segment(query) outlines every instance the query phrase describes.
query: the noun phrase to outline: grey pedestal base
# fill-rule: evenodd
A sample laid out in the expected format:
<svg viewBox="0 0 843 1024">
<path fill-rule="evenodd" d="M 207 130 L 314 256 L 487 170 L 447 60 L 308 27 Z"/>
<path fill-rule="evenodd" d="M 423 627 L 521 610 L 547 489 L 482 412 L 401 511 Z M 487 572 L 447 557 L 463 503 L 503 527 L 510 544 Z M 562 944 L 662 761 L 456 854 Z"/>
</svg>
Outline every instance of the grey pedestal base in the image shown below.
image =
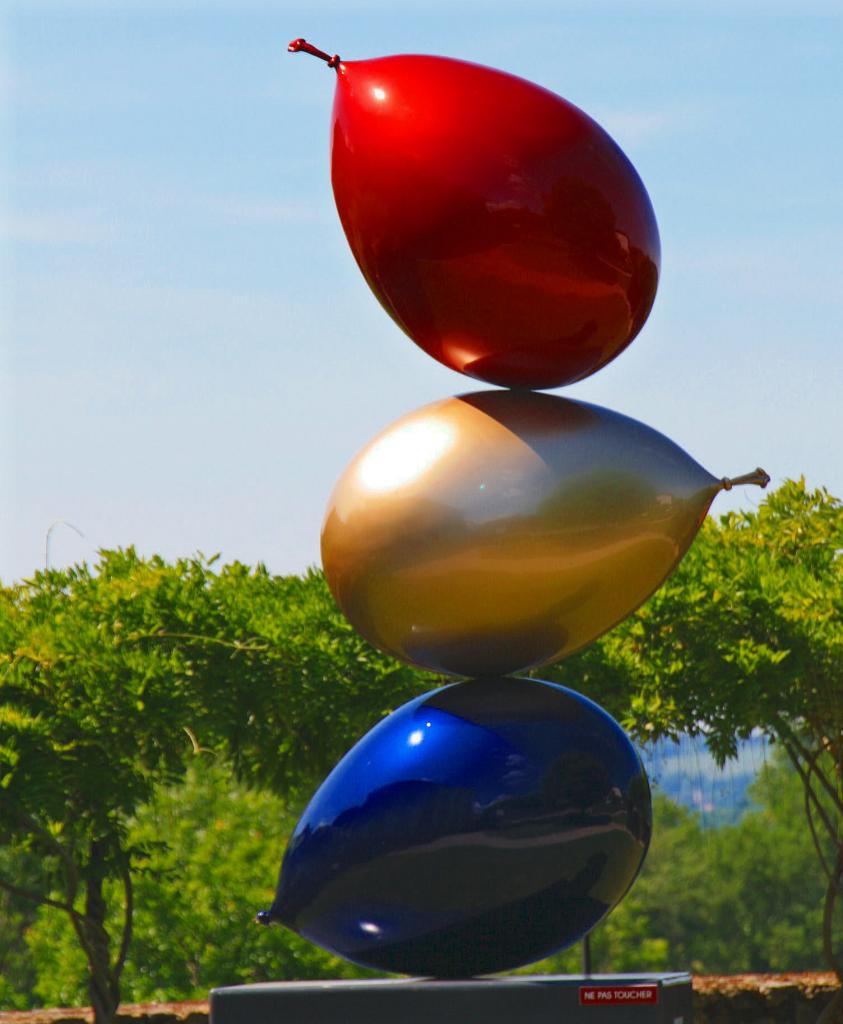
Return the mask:
<svg viewBox="0 0 843 1024">
<path fill-rule="evenodd" d="M 561 1024 L 692 1024 L 691 979 L 687 973 L 625 975 L 541 975 L 449 981 L 422 979 L 270 983 L 215 989 L 211 994 L 211 1024 Z"/>
</svg>

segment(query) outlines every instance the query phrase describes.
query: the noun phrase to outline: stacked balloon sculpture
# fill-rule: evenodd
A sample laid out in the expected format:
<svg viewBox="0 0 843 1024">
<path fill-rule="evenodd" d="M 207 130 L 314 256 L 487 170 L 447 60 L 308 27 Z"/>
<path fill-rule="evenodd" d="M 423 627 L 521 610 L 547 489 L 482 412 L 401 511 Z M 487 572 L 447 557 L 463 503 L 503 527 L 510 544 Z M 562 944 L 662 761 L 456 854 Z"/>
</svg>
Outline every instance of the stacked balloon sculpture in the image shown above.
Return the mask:
<svg viewBox="0 0 843 1024">
<path fill-rule="evenodd" d="M 385 430 L 350 463 L 330 499 L 321 540 L 327 583 L 350 622 L 374 645 L 414 665 L 466 679 L 418 697 L 383 720 L 342 759 L 305 810 L 286 851 L 275 902 L 258 920 L 282 922 L 313 941 L 358 964 L 404 973 L 456 977 L 503 971 L 544 957 L 579 940 L 624 896 L 643 862 L 652 830 L 649 785 L 639 757 L 619 725 L 595 703 L 559 685 L 512 675 L 565 658 L 625 618 L 659 586 L 688 549 L 716 493 L 739 482 L 768 483 L 762 469 L 739 480 L 716 479 L 657 431 L 610 410 L 533 391 L 581 380 L 611 361 L 640 331 L 655 298 L 660 254 L 655 217 L 643 184 L 622 151 L 594 121 L 563 99 L 520 78 L 461 61 L 419 55 L 345 63 L 298 39 L 289 46 L 322 57 L 337 73 L 332 146 L 332 180 L 339 214 L 354 257 L 385 310 L 421 348 L 451 368 L 505 388 L 446 399 L 410 413 Z"/>
</svg>

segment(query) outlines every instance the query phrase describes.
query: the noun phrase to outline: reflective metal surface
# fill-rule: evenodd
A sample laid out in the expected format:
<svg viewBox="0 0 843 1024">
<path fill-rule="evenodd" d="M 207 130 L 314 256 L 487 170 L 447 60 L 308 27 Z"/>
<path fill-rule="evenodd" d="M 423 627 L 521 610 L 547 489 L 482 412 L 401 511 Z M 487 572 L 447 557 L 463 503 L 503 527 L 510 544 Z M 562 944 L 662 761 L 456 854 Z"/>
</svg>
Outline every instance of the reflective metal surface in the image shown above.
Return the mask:
<svg viewBox="0 0 843 1024">
<path fill-rule="evenodd" d="M 643 424 L 601 407 L 534 392 L 490 391 L 435 402 L 398 419 L 365 448 L 343 473 L 329 502 L 322 532 L 322 560 L 329 586 L 348 620 L 373 644 L 413 664 L 445 673 L 469 676 L 522 671 L 569 655 L 620 621 L 656 589 L 690 545 L 714 496 L 723 485 L 672 442 Z"/>
<path fill-rule="evenodd" d="M 583 379 L 610 361 L 636 336 L 647 318 L 656 293 L 660 256 L 658 231 L 647 192 L 631 163 L 599 125 L 563 98 L 518 77 L 462 61 L 430 56 L 392 56 L 369 61 L 338 61 L 332 137 L 332 180 L 338 211 L 352 251 L 370 287 L 395 322 L 430 355 L 454 369 L 486 382 L 514 387 L 548 388 Z"/>
<path fill-rule="evenodd" d="M 625 734 L 606 712 L 582 696 L 554 684 L 524 679 L 486 678 L 444 687 L 406 704 L 369 732 L 340 762 L 321 787 L 299 821 L 284 858 L 276 900 L 262 920 L 278 920 L 332 952 L 363 965 L 407 974 L 465 976 L 506 970 L 544 957 L 580 939 L 624 895 L 643 861 L 651 831 L 650 794 L 642 764 Z"/>
</svg>

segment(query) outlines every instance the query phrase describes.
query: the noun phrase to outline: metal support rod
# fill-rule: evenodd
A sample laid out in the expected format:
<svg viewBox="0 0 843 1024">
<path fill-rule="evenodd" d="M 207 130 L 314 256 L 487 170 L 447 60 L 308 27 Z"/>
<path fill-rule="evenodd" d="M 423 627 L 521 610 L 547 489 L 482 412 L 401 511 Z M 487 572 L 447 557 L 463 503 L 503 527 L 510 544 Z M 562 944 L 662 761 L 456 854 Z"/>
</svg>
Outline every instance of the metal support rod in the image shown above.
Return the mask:
<svg viewBox="0 0 843 1024">
<path fill-rule="evenodd" d="M 590 933 L 587 933 L 582 940 L 582 973 L 589 976 L 592 972 L 592 962 L 590 938 Z"/>
</svg>

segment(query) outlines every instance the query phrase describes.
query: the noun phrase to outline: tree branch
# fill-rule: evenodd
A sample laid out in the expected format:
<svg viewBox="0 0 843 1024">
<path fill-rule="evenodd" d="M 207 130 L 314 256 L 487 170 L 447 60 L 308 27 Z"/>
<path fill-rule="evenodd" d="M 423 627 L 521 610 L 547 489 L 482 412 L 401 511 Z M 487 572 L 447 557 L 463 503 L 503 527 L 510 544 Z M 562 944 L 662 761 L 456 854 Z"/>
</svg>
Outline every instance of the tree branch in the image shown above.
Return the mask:
<svg viewBox="0 0 843 1024">
<path fill-rule="evenodd" d="M 813 752 L 801 742 L 796 734 L 784 720 L 781 716 L 777 715 L 775 719 L 781 731 L 781 736 L 785 744 L 790 743 L 803 759 L 811 765 L 821 755 L 822 750 Z M 840 814 L 843 815 L 843 799 L 821 770 L 815 769 L 818 779 Z"/>
<path fill-rule="evenodd" d="M 26 889 L 12 884 L 0 878 L 0 887 L 11 894 L 37 904 L 51 907 L 65 912 L 69 914 L 78 913 L 71 904 L 58 901 L 46 896 L 38 891 Z"/>
<path fill-rule="evenodd" d="M 92 947 L 89 942 L 83 924 L 94 923 L 89 921 L 88 917 L 74 910 L 68 913 L 81 948 L 89 964 L 94 954 Z"/>
<path fill-rule="evenodd" d="M 67 872 L 68 894 L 69 904 L 73 904 L 78 888 L 78 873 L 76 865 L 68 852 L 52 833 L 21 807 L 8 800 L 4 800 L 3 804 L 18 821 L 50 847 L 63 863 Z"/>
<path fill-rule="evenodd" d="M 810 797 L 816 810 L 819 814 L 834 845 L 839 848 L 839 841 L 835 824 L 829 817 L 812 786 L 809 773 L 805 771 L 797 755 L 786 740 L 782 740 L 785 750 L 803 782 L 806 798 Z"/>
<path fill-rule="evenodd" d="M 138 634 L 131 637 L 132 640 L 148 640 L 165 639 L 186 640 L 221 646 L 232 649 L 236 652 L 265 652 L 271 649 L 268 644 L 258 644 L 254 642 L 227 641 L 219 638 L 182 632 L 172 632 L 163 630 L 154 633 Z"/>
<path fill-rule="evenodd" d="M 830 880 L 832 876 L 832 869 L 826 859 L 825 852 L 822 847 L 814 819 L 814 810 L 812 802 L 813 794 L 809 792 L 809 787 L 803 783 L 804 808 L 816 854 L 827 880 Z"/>
<path fill-rule="evenodd" d="M 82 922 L 87 922 L 86 916 L 75 909 L 71 903 L 63 903 L 46 896 L 34 890 L 30 890 L 11 884 L 0 877 L 0 887 L 11 894 L 35 903 L 62 911 L 68 914 L 84 952 L 88 955 L 89 948 L 82 926 Z"/>
</svg>

